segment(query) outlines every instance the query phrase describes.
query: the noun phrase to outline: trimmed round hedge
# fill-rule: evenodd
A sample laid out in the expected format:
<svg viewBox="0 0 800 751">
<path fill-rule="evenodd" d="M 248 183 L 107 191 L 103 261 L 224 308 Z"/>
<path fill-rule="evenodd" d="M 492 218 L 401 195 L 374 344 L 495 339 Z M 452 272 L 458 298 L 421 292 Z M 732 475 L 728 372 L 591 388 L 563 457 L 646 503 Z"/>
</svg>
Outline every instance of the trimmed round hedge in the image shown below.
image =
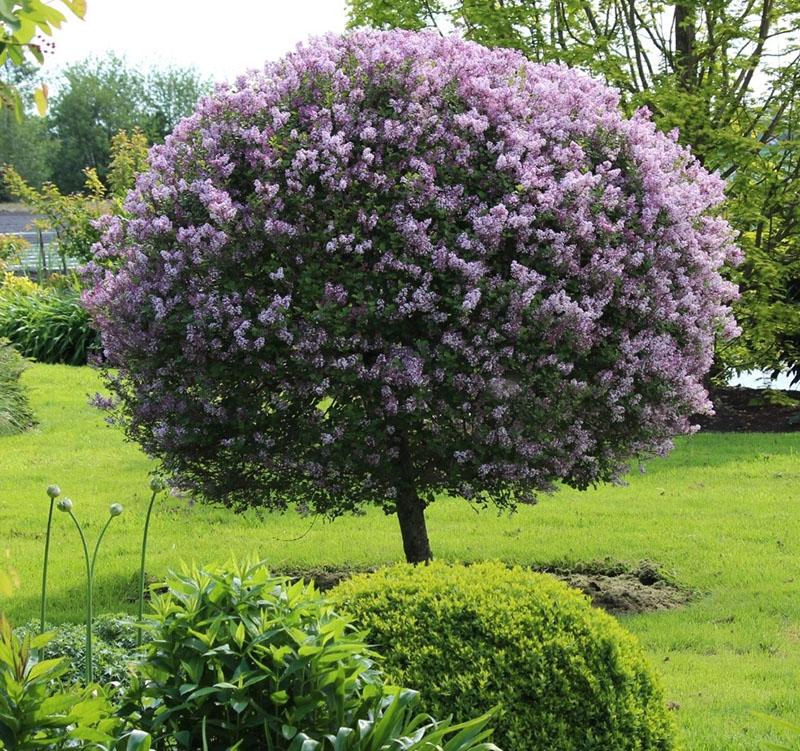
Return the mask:
<svg viewBox="0 0 800 751">
<path fill-rule="evenodd" d="M 399 565 L 347 580 L 333 590 L 334 600 L 367 630 L 370 641 L 386 656 L 385 669 L 392 680 L 421 689 L 425 710 L 437 715 L 472 716 L 499 704 L 500 714 L 496 721 L 495 742 L 506 751 L 658 751 L 674 748 L 673 726 L 659 685 L 637 640 L 609 615 L 591 606 L 586 597 L 550 576 L 496 563 L 453 565 L 438 562 L 425 566 Z"/>
</svg>

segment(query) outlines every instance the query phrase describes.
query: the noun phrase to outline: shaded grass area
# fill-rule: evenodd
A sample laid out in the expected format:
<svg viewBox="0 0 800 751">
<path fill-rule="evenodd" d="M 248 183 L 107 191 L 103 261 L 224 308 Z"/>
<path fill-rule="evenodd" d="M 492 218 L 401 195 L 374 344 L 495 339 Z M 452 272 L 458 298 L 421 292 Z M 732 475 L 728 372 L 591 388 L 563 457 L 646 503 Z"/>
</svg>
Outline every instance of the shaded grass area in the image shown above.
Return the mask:
<svg viewBox="0 0 800 751">
<path fill-rule="evenodd" d="M 633 473 L 627 487 L 608 486 L 583 493 L 566 489 L 514 514 L 474 513 L 464 501 L 442 499 L 429 509 L 429 526 L 435 555 L 447 559 L 474 560 L 492 558 L 540 566 L 608 558 L 633 563 L 647 558 L 659 562 L 670 577 L 697 593 L 690 604 L 679 609 L 623 618 L 624 625 L 639 636 L 663 678 L 687 750 L 755 749 L 772 731 L 751 714 L 754 710 L 796 719 L 800 711 L 800 434 L 708 434 L 682 440 L 670 458 L 648 462 L 646 474 Z M 148 496 L 147 474 L 152 464 L 86 403 L 100 384 L 90 369 L 36 365 L 23 375 L 40 425 L 28 434 L 0 438 L 0 554 L 6 550 L 22 584 L 12 600 L 0 604 L 18 623 L 36 616 L 43 534 L 47 510 L 46 485 L 57 481 L 94 540 L 112 502 L 122 502 L 127 510 L 112 526 L 100 555 L 96 599 L 98 612 L 134 608 L 138 548 Z M 251 554 L 267 559 L 275 568 L 366 567 L 403 558 L 397 522 L 377 510 L 331 523 L 292 515 L 234 514 L 172 498 L 159 506 L 154 514 L 148 572 L 158 577 L 182 560 L 204 561 Z M 57 516 L 51 566 L 50 619 L 80 620 L 83 606 L 83 582 L 77 542 L 65 516 Z"/>
</svg>

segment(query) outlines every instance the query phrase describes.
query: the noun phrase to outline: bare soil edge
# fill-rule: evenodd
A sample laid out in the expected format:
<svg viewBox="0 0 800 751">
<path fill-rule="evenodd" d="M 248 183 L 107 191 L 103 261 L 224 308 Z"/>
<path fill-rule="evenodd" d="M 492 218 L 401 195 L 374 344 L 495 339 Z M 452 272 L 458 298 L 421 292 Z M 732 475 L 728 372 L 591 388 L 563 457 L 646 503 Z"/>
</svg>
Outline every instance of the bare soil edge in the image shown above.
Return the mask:
<svg viewBox="0 0 800 751">
<path fill-rule="evenodd" d="M 658 564 L 646 560 L 634 565 L 607 560 L 571 564 L 535 565 L 527 566 L 532 570 L 552 575 L 586 594 L 594 605 L 614 615 L 626 615 L 661 611 L 679 607 L 687 603 L 694 595 L 689 589 L 680 586 L 664 573 Z M 312 580 L 320 590 L 326 591 L 354 574 L 374 572 L 376 567 L 354 568 L 323 567 L 308 569 L 293 568 L 277 570 L 274 572 L 294 579 Z"/>
<path fill-rule="evenodd" d="M 734 432 L 791 432 L 800 431 L 800 391 L 786 391 L 759 389 L 740 387 L 728 387 L 714 389 L 711 394 L 715 414 L 711 416 L 703 415 L 693 417 L 693 422 L 698 423 L 703 431 Z"/>
</svg>

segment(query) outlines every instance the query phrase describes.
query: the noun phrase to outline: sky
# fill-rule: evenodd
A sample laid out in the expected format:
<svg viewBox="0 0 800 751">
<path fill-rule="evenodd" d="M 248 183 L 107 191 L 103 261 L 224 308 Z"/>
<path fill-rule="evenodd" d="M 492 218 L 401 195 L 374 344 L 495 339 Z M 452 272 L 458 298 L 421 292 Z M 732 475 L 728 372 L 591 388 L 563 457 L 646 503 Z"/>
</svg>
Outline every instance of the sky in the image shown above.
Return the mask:
<svg viewBox="0 0 800 751">
<path fill-rule="evenodd" d="M 213 81 L 230 80 L 248 69 L 261 67 L 266 61 L 276 59 L 310 37 L 330 31 L 344 31 L 346 19 L 345 0 L 89 0 L 85 20 L 72 17 L 54 34 L 55 52 L 47 57 L 44 73 L 46 78 L 60 68 L 91 56 L 102 56 L 111 51 L 136 66 L 143 67 L 173 65 L 192 66 Z"/>
</svg>

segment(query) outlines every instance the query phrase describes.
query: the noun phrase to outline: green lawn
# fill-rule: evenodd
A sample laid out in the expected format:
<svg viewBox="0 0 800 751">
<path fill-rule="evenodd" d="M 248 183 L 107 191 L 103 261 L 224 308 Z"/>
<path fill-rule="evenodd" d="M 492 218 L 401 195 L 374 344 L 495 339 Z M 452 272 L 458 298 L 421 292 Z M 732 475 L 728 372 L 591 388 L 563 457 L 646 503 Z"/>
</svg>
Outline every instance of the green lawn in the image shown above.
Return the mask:
<svg viewBox="0 0 800 751">
<path fill-rule="evenodd" d="M 800 715 L 800 434 L 704 434 L 682 441 L 669 459 L 649 462 L 646 473 L 631 476 L 629 487 L 605 487 L 585 493 L 565 490 L 513 516 L 472 512 L 464 502 L 443 499 L 429 510 L 429 526 L 435 554 L 450 559 L 498 558 L 525 563 L 611 558 L 634 562 L 646 558 L 660 562 L 678 581 L 698 592 L 693 603 L 681 609 L 623 619 L 645 644 L 674 704 L 687 750 L 757 749 L 769 730 L 750 713 L 760 711 L 795 719 Z M 55 482 L 74 500 L 76 513 L 86 524 L 93 540 L 114 500 L 126 505 L 125 514 L 113 523 L 98 564 L 98 610 L 133 609 L 140 532 L 147 500 L 148 460 L 86 404 L 88 395 L 98 389 L 97 377 L 88 368 L 36 365 L 24 374 L 40 424 L 33 433 L 0 438 L 0 553 L 5 549 L 22 583 L 12 600 L 0 604 L 18 623 L 37 614 L 43 534 L 47 510 L 46 485 Z M 398 560 L 402 554 L 396 522 L 377 511 L 327 524 L 293 516 L 237 517 L 225 511 L 173 500 L 158 507 L 151 530 L 149 571 L 158 576 L 182 560 L 205 560 L 257 554 L 279 567 L 361 564 Z M 75 533 L 64 516 L 57 515 L 52 555 L 50 613 L 54 619 L 80 620 L 83 606 L 82 574 Z"/>
</svg>

